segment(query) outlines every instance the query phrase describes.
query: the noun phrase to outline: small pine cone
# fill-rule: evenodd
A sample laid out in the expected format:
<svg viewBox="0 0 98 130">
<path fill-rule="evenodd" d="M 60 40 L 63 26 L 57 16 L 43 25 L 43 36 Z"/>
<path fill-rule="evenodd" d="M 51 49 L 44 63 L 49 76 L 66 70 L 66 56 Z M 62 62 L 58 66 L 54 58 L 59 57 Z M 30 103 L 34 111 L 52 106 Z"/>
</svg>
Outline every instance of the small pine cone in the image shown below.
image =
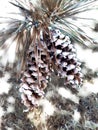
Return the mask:
<svg viewBox="0 0 98 130">
<path fill-rule="evenodd" d="M 51 45 L 53 45 L 53 47 L 50 48 L 53 48 L 54 47 L 54 56 L 53 60 L 55 61 L 55 69 L 57 70 L 58 76 L 62 77 L 60 78 L 65 78 L 65 84 L 71 84 L 72 86 L 73 87 L 74 87 L 81 84 L 82 82 L 82 75 L 80 66 L 81 64 L 78 60 L 76 56 L 76 50 L 74 46 L 71 42 L 69 37 L 64 35 L 58 30 L 51 30 L 52 39 L 51 41 Z"/>
<path fill-rule="evenodd" d="M 22 80 L 20 91 L 22 93 L 21 96 L 23 104 L 30 109 L 34 108 L 32 107 L 34 106 L 38 106 L 38 99 L 39 99 L 44 96 L 44 91 L 43 91 L 47 85 L 48 79 L 48 78 L 50 75 L 49 68 L 48 64 L 49 61 L 46 54 L 43 50 L 42 48 L 38 48 L 37 51 L 39 53 L 35 53 L 34 50 L 34 49 L 35 48 L 31 47 L 30 48 L 27 55 L 28 59 L 27 57 L 26 69 L 23 73 L 23 76 L 21 80 Z M 48 59 L 48 62 L 47 61 Z"/>
</svg>

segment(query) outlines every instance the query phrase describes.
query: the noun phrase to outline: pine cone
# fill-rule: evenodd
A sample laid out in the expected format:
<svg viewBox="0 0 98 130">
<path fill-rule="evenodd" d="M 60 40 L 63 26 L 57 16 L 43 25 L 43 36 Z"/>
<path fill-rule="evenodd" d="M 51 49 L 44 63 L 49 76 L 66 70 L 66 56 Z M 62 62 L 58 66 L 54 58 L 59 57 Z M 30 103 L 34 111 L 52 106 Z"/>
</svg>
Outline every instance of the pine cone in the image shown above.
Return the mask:
<svg viewBox="0 0 98 130">
<path fill-rule="evenodd" d="M 81 64 L 78 60 L 76 56 L 76 50 L 74 46 L 71 42 L 69 37 L 68 36 L 64 36 L 59 30 L 55 30 L 54 33 L 53 37 L 54 41 L 55 52 L 54 55 L 55 53 L 56 65 L 57 67 L 55 68 L 58 68 L 58 75 L 63 78 L 65 78 L 65 84 L 71 84 L 72 86 L 76 86 L 82 83 L 82 73 L 80 72 L 81 70 L 80 66 Z M 57 35 L 56 37 L 54 36 Z M 57 40 L 56 38 L 57 36 Z"/>
<path fill-rule="evenodd" d="M 50 56 L 53 61 L 52 64 L 54 61 L 54 68 L 56 71 L 59 77 L 60 76 L 61 78 L 65 78 L 65 84 L 69 84 L 73 87 L 79 86 L 82 82 L 82 75 L 80 66 L 81 64 L 78 60 L 76 56 L 76 50 L 74 46 L 71 42 L 69 37 L 67 36 L 66 36 L 59 31 L 61 30 L 57 30 L 58 29 L 54 30 L 51 30 L 51 38 L 52 38 L 50 42 L 48 42 L 48 46 L 47 48 L 50 53 Z"/>
<path fill-rule="evenodd" d="M 48 63 L 49 62 L 48 58 L 46 54 L 43 50 L 42 48 L 38 48 L 37 52 L 34 51 L 34 47 L 30 47 L 30 48 L 27 55 L 27 62 L 26 69 L 23 73 L 23 76 L 21 80 L 22 80 L 20 91 L 23 94 L 21 95 L 22 101 L 26 107 L 30 108 L 30 109 L 34 107 L 32 106 L 37 106 L 38 104 L 38 100 L 39 98 L 44 96 L 44 92 L 43 89 L 45 89 L 47 85 L 48 79 L 48 78 L 50 75 Z"/>
</svg>

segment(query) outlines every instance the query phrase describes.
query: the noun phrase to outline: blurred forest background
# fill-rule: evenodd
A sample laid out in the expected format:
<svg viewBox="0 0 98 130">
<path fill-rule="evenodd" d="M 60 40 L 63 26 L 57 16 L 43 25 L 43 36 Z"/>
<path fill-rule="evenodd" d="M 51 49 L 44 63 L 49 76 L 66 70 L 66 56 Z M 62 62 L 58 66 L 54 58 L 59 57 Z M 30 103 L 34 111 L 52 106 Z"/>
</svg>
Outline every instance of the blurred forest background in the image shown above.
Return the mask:
<svg viewBox="0 0 98 130">
<path fill-rule="evenodd" d="M 83 76 L 83 86 L 77 91 L 76 89 L 66 86 L 63 85 L 63 79 L 60 80 L 53 74 L 51 81 L 45 91 L 46 93 L 45 98 L 40 101 L 39 103 L 40 105 L 38 109 L 35 109 L 31 112 L 27 112 L 25 107 L 21 102 L 20 94 L 18 90 L 20 81 L 16 79 L 16 63 L 13 64 L 13 63 L 15 56 L 15 51 L 14 42 L 12 45 L 9 49 L 8 51 L 0 51 L 0 130 L 55 130 L 98 130 L 98 43 L 94 44 L 91 44 L 87 42 L 84 43 L 86 44 L 79 44 L 72 41 L 75 46 L 77 50 L 77 56 L 80 61 L 81 61 L 82 65 L 81 64 Z M 82 13 L 81 16 L 92 17 L 96 19 L 96 21 L 92 22 L 88 20 L 81 21 L 81 25 L 88 34 L 90 36 L 95 39 L 96 42 L 98 42 L 98 10 L 93 10 L 90 14 L 86 13 Z M 10 7 L 6 0 L 1 0 L 0 3 L 1 7 L 0 8 L 0 15 L 9 12 L 9 8 L 12 12 L 13 7 L 12 6 Z M 82 26 L 86 23 L 90 24 L 89 25 L 89 26 L 90 27 Z M 78 20 L 77 23 L 78 25 Z"/>
</svg>

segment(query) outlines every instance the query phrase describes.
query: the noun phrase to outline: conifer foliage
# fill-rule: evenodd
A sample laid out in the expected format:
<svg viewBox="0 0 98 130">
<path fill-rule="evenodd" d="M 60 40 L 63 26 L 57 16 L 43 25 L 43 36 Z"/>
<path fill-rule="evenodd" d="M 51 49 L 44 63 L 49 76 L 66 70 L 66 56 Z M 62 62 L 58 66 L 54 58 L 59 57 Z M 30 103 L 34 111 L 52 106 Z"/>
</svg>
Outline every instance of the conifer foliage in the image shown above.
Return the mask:
<svg viewBox="0 0 98 130">
<path fill-rule="evenodd" d="M 7 18 L 1 17 L 0 20 L 4 19 L 4 21 L 0 22 L 1 26 L 4 22 L 8 24 L 8 28 L 4 28 L 0 30 L 0 40 L 1 50 L 2 48 L 6 48 L 8 47 L 6 41 L 8 39 L 12 37 L 12 39 L 16 41 L 17 46 L 16 47 L 16 53 L 18 53 L 18 58 L 20 59 L 21 63 L 21 76 L 22 74 L 20 89 L 22 101 L 27 108 L 32 109 L 33 107 L 38 105 L 38 99 L 39 99 L 45 95 L 44 90 L 47 86 L 50 77 L 53 72 L 56 72 L 57 76 L 65 79 L 65 84 L 63 85 L 69 84 L 73 87 L 76 87 L 81 85 L 82 81 L 81 66 L 80 68 L 81 64 L 77 59 L 76 50 L 73 43 L 71 42 L 70 38 L 72 38 L 78 42 L 85 43 L 84 39 L 88 40 L 89 42 L 93 43 L 93 40 L 85 34 L 85 32 L 79 27 L 74 24 L 75 23 L 70 22 L 70 18 L 74 21 L 78 19 L 77 14 L 86 11 L 93 9 L 96 7 L 97 0 L 90 0 L 77 2 L 73 0 L 35 0 L 35 2 L 32 0 L 16 0 L 12 2 L 10 2 L 11 5 L 16 7 L 19 9 L 20 13 L 17 14 L 22 17 L 20 18 L 22 19 L 16 18 Z"/>
</svg>

